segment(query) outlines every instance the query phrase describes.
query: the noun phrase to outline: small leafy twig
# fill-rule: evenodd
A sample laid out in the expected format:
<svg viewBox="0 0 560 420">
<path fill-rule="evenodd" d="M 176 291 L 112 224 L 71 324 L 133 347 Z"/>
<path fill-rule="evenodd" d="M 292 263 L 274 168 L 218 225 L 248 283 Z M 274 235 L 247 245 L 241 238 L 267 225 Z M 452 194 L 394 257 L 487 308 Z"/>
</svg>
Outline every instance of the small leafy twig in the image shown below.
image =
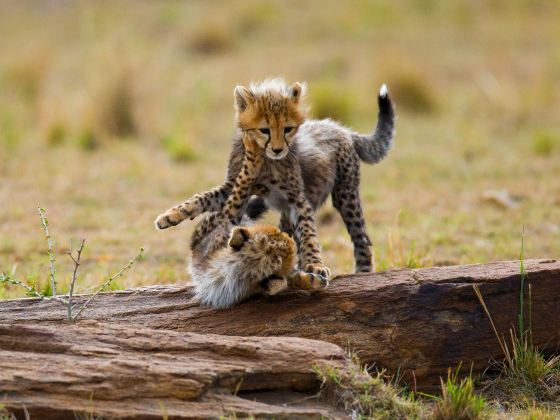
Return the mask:
<svg viewBox="0 0 560 420">
<path fill-rule="evenodd" d="M 74 263 L 74 268 L 72 276 L 72 279 L 70 283 L 70 288 L 68 293 L 67 308 L 69 321 L 71 322 L 73 321 L 72 314 L 72 300 L 75 284 L 77 280 L 77 275 L 78 269 L 80 265 L 81 256 L 85 243 L 85 237 L 81 242 L 80 246 L 76 250 L 77 255 L 76 258 L 73 255 L 73 251 L 71 247 L 69 251 L 66 252 Z"/>
<path fill-rule="evenodd" d="M 122 267 L 120 271 L 106 280 L 97 291 L 95 291 L 92 295 L 81 307 L 76 314 L 73 319 L 76 321 L 82 312 L 91 302 L 96 296 L 107 288 L 115 279 L 124 275 L 125 271 L 129 270 L 136 261 L 141 257 L 144 250 L 145 249 L 141 248 L 138 254 L 130 260 L 126 266 Z"/>
<path fill-rule="evenodd" d="M 32 296 L 38 298 L 42 300 L 53 300 L 65 304 L 67 303 L 67 300 L 60 296 L 46 296 L 40 293 L 34 288 L 24 283 L 8 274 L 2 272 L 0 275 L 0 282 L 19 286 L 23 288 Z"/>
<path fill-rule="evenodd" d="M 48 245 L 48 250 L 50 265 L 50 272 L 52 293 L 53 297 L 57 294 L 56 290 L 56 286 L 55 259 L 55 255 L 54 255 L 52 242 L 48 227 L 49 222 L 45 214 L 45 210 L 39 206 L 37 208 L 41 220 L 41 224 L 45 233 Z"/>
<path fill-rule="evenodd" d="M 34 288 L 29 286 L 22 282 L 14 278 L 10 275 L 3 272 L 1 273 L 0 274 L 0 282 L 19 286 L 25 289 L 28 293 L 34 297 L 43 298 L 44 296 L 37 292 Z"/>
</svg>

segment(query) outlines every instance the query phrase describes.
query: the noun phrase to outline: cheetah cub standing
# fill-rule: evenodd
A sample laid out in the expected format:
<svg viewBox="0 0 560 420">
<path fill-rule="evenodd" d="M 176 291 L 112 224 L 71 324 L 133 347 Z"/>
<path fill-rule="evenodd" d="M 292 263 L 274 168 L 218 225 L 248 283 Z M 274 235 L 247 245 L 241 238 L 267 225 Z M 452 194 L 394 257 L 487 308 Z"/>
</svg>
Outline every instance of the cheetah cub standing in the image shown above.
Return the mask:
<svg viewBox="0 0 560 420">
<path fill-rule="evenodd" d="M 232 222 L 247 199 L 252 185 L 262 165 L 263 157 L 259 156 L 256 144 L 251 146 L 252 140 L 247 140 L 245 148 L 245 155 L 240 172 L 234 182 L 236 193 L 230 196 L 221 212 L 216 212 L 206 215 L 196 227 L 191 238 L 191 246 L 192 256 L 189 268 L 195 287 L 196 298 L 204 305 L 220 309 L 227 308 L 253 295 L 259 294 L 274 295 L 288 287 L 298 289 L 315 289 L 327 285 L 321 277 L 294 271 L 297 253 L 295 242 L 289 235 L 270 225 L 236 226 Z"/>
<path fill-rule="evenodd" d="M 376 130 L 370 135 L 361 135 L 329 119 L 321 120 L 306 120 L 307 108 L 304 102 L 304 86 L 299 83 L 288 86 L 281 80 L 275 79 L 253 84 L 248 88 L 239 85 L 234 90 L 238 131 L 234 140 L 229 162 L 226 183 L 196 196 L 160 215 L 156 220 L 156 225 L 160 230 L 176 225 L 187 218 L 192 219 L 206 211 L 219 211 L 230 194 L 235 194 L 234 180 L 240 171 L 244 153 L 243 136 L 253 139 L 265 154 L 266 158 L 256 183 L 264 186 L 267 192 L 263 196 L 251 199 L 247 207 L 247 213 L 253 216 L 270 206 L 281 212 L 280 226 L 283 231 L 295 234 L 299 253 L 299 267 L 304 271 L 328 277 L 331 271 L 323 264 L 316 235 L 314 213 L 326 200 L 330 193 L 334 206 L 341 215 L 353 242 L 356 272 L 372 270 L 371 242 L 367 233 L 359 192 L 360 176 L 360 162 L 377 163 L 385 157 L 391 145 L 394 131 L 394 110 L 385 85 L 381 89 L 378 96 L 379 113 Z"/>
</svg>

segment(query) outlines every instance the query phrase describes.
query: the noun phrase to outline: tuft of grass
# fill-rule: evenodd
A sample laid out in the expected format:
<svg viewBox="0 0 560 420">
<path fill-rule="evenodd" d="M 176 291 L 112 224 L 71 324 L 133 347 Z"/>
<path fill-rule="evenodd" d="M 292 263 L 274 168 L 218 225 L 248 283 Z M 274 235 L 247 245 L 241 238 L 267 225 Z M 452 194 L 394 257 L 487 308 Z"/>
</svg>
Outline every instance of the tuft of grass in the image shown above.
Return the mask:
<svg viewBox="0 0 560 420">
<path fill-rule="evenodd" d="M 16 248 L 14 243 L 12 239 L 8 238 L 3 238 L 1 239 L 0 240 L 0 254 L 10 254 L 15 252 Z"/>
<path fill-rule="evenodd" d="M 323 82 L 314 83 L 310 86 L 311 110 L 314 117 L 319 119 L 330 118 L 345 123 L 349 123 L 352 113 L 352 103 L 350 95 L 340 86 L 334 82 L 328 81 L 321 81 Z"/>
<path fill-rule="evenodd" d="M 219 420 L 238 420 L 240 417 L 238 417 L 236 413 L 230 413 L 232 414 L 220 415 Z M 245 420 L 253 420 L 257 419 L 252 415 L 247 417 L 242 417 Z"/>
<path fill-rule="evenodd" d="M 536 155 L 543 156 L 550 156 L 554 151 L 554 150 L 560 146 L 560 135 L 558 134 L 547 131 L 539 131 L 534 134 L 532 142 L 532 147 L 533 151 Z"/>
<path fill-rule="evenodd" d="M 34 101 L 40 93 L 42 86 L 50 64 L 49 51 L 36 50 L 29 53 L 25 56 L 19 59 L 8 72 L 8 80 L 11 85 L 17 88 L 23 98 L 30 102 Z"/>
<path fill-rule="evenodd" d="M 227 22 L 216 21 L 212 22 L 207 22 L 195 31 L 188 43 L 189 50 L 201 55 L 217 55 L 233 49 L 235 36 L 231 28 Z"/>
<path fill-rule="evenodd" d="M 531 344 L 527 334 L 519 336 L 510 329 L 511 351 L 505 339 L 498 338 L 505 353 L 505 359 L 499 363 L 500 373 L 496 378 L 488 379 L 483 383 L 486 394 L 513 408 L 526 408 L 535 402 L 542 404 L 560 404 L 560 356 L 555 356 L 548 358 L 538 349 Z"/>
<path fill-rule="evenodd" d="M 194 150 L 186 138 L 178 133 L 174 133 L 168 135 L 164 137 L 163 142 L 163 146 L 165 150 L 168 154 L 174 161 L 181 162 L 187 162 L 196 160 L 197 156 Z"/>
<path fill-rule="evenodd" d="M 441 397 L 437 397 L 432 416 L 433 420 L 472 420 L 481 419 L 486 417 L 486 402 L 484 398 L 474 393 L 474 383 L 471 375 L 465 377 L 460 380 L 458 379 L 460 367 L 454 373 L 450 368 L 448 371 L 448 376 L 445 382 L 441 378 Z"/>
<path fill-rule="evenodd" d="M 428 257 L 429 252 L 423 253 L 417 250 L 415 241 L 412 241 L 407 247 L 401 236 L 400 231 L 400 218 L 402 213 L 400 210 L 396 216 L 395 227 L 388 231 L 387 254 L 386 258 L 380 258 L 378 261 L 378 269 L 382 270 L 396 267 L 411 268 L 411 269 L 424 267 L 432 265 Z"/>
<path fill-rule="evenodd" d="M 386 381 L 383 372 L 378 372 L 375 376 L 371 376 L 365 368 L 355 368 L 344 371 L 329 365 L 316 366 L 312 368 L 322 382 L 320 394 L 321 398 L 347 411 L 352 413 L 353 418 L 364 419 L 368 418 L 383 419 L 412 419 L 421 417 L 421 406 L 413 398 L 412 394 L 408 395 Z"/>
<path fill-rule="evenodd" d="M 271 2 L 259 2 L 255 3 L 251 2 L 244 2 L 242 7 L 238 10 L 237 17 L 237 21 L 235 25 L 237 32 L 242 36 L 248 38 L 266 30 L 269 25 L 274 24 L 279 15 L 278 7 L 279 6 Z"/>
<path fill-rule="evenodd" d="M 46 134 L 46 141 L 49 146 L 56 146 L 62 144 L 68 135 L 68 132 L 66 127 L 63 123 L 59 121 L 52 124 L 48 127 Z"/>
<path fill-rule="evenodd" d="M 75 142 L 77 146 L 81 149 L 85 151 L 91 151 L 95 150 L 99 148 L 101 144 L 101 140 L 100 138 L 91 127 L 83 126 L 77 134 L 75 138 Z"/>
<path fill-rule="evenodd" d="M 0 404 L 0 420 L 17 420 L 17 418 L 11 413 L 7 410 L 3 404 Z"/>
<path fill-rule="evenodd" d="M 133 108 L 134 104 L 133 92 L 130 77 L 123 71 L 119 76 L 115 77 L 100 91 L 96 101 L 96 114 L 97 124 L 102 132 L 109 136 L 120 138 L 125 138 L 133 136 L 139 131 L 134 116 Z"/>
<path fill-rule="evenodd" d="M 43 296 L 47 296 L 49 297 L 53 295 L 52 291 L 52 287 L 49 276 L 41 275 L 37 272 L 33 272 L 26 276 L 25 280 L 26 284 Z M 26 296 L 33 298 L 34 294 L 32 291 L 26 290 Z"/>
<path fill-rule="evenodd" d="M 417 75 L 410 73 L 402 73 L 395 76 L 390 80 L 389 85 L 391 89 L 391 95 L 395 102 L 399 108 L 413 113 L 422 114 L 434 114 L 437 110 L 437 102 L 436 98 L 426 83 Z"/>
<path fill-rule="evenodd" d="M 0 115 L 0 147 L 4 147 L 9 151 L 13 151 L 18 147 L 21 142 L 22 138 L 22 134 L 15 119 L 10 112 L 2 112 Z"/>
<path fill-rule="evenodd" d="M 122 283 L 116 280 L 110 283 L 109 284 L 105 290 L 112 291 L 124 290 Z M 110 275 L 109 273 L 108 275 Z"/>
<path fill-rule="evenodd" d="M 553 413 L 548 409 L 534 405 L 525 410 L 519 413 L 515 417 L 515 419 L 520 420 L 557 420 L 558 416 Z"/>
</svg>

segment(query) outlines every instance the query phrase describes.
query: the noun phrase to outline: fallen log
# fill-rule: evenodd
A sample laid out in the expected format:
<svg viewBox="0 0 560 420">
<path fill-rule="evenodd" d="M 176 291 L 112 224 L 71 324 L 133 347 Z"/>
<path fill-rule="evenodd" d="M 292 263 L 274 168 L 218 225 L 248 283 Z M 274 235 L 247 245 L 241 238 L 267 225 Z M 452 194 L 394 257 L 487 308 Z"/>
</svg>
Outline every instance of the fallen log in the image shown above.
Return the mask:
<svg viewBox="0 0 560 420">
<path fill-rule="evenodd" d="M 298 418 L 345 417 L 344 413 L 315 398 L 320 386 L 317 377 L 312 370 L 313 365 L 328 365 L 344 370 L 351 364 L 342 349 L 333 344 L 298 338 L 258 338 L 232 337 L 124 327 L 119 325 L 103 325 L 90 322 L 87 326 L 56 326 L 0 325 L 0 403 L 19 418 L 24 418 L 25 409 L 34 418 L 46 419 L 103 418 L 216 418 L 221 416 L 240 417 Z"/>
<path fill-rule="evenodd" d="M 383 272 L 338 276 L 327 289 L 311 294 L 307 292 L 292 292 L 270 298 L 256 298 L 227 310 L 219 311 L 201 307 L 192 300 L 192 287 L 156 286 L 100 295 L 96 305 L 84 312 L 85 318 L 138 327 L 202 333 L 210 333 L 241 336 L 295 336 L 326 341 L 355 351 L 362 362 L 383 367 L 394 373 L 399 372 L 423 390 L 431 390 L 439 386 L 439 377 L 445 375 L 448 368 L 461 364 L 475 374 L 483 372 L 491 358 L 501 359 L 502 352 L 486 316 L 473 290 L 473 285 L 478 285 L 500 334 L 508 337 L 509 328 L 516 325 L 520 308 L 520 262 L 513 261 L 409 270 L 400 269 Z M 560 349 L 560 262 L 554 260 L 527 260 L 524 265 L 527 274 L 525 285 L 532 284 L 532 335 L 534 343 L 553 353 Z M 65 312 L 58 304 L 34 299 L 20 299 L 0 302 L 0 323 L 27 323 L 60 324 L 65 322 Z M 76 299 L 79 303 L 88 297 L 84 296 Z"/>
</svg>

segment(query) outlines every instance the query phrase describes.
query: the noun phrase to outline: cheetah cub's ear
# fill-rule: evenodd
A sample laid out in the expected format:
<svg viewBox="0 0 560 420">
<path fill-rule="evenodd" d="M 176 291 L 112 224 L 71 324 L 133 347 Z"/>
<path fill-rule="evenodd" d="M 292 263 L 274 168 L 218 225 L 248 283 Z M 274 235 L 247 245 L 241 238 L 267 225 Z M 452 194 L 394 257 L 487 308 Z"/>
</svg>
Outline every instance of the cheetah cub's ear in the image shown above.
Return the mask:
<svg viewBox="0 0 560 420">
<path fill-rule="evenodd" d="M 240 250 L 244 245 L 246 241 L 250 238 L 248 230 L 242 227 L 235 227 L 232 231 L 229 240 L 228 244 L 232 249 L 236 250 Z"/>
<path fill-rule="evenodd" d="M 305 92 L 305 84 L 300 84 L 302 83 L 296 82 L 290 86 L 289 89 L 289 93 L 292 100 L 295 104 L 299 103 L 301 98 Z"/>
<path fill-rule="evenodd" d="M 254 102 L 255 98 L 252 92 L 244 86 L 238 85 L 234 90 L 235 103 L 235 107 L 237 111 L 242 112 L 246 109 L 248 105 L 252 104 Z"/>
</svg>

